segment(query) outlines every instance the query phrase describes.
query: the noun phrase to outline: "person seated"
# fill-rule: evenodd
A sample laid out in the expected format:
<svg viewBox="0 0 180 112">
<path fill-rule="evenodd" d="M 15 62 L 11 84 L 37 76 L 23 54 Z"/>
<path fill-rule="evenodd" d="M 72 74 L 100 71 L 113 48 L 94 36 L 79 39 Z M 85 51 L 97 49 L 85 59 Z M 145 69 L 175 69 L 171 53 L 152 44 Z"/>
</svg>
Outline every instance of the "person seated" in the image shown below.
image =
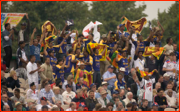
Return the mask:
<svg viewBox="0 0 180 112">
<path fill-rule="evenodd" d="M 27 99 L 33 99 L 37 101 L 38 101 L 38 90 L 36 90 L 36 86 L 34 82 L 33 81 L 30 85 L 30 89 L 28 90 L 26 96 L 27 94 Z"/>
<path fill-rule="evenodd" d="M 15 71 L 13 69 L 10 73 L 10 77 L 8 77 L 6 81 L 7 81 L 7 87 L 11 88 L 12 90 L 16 87 L 19 88 L 20 87 L 20 83 L 18 79 Z"/>
<path fill-rule="evenodd" d="M 42 107 L 45 106 L 47 106 L 50 110 L 51 106 L 48 104 L 51 104 L 47 102 L 47 98 L 45 97 L 41 97 L 40 102 L 40 104 L 36 105 L 36 109 L 37 111 L 41 111 L 42 110 L 43 111 Z M 48 111 L 48 110 L 47 109 L 47 111 Z"/>
<path fill-rule="evenodd" d="M 15 109 L 14 107 L 13 111 L 26 111 L 26 110 L 18 100 L 15 104 Z"/>
</svg>

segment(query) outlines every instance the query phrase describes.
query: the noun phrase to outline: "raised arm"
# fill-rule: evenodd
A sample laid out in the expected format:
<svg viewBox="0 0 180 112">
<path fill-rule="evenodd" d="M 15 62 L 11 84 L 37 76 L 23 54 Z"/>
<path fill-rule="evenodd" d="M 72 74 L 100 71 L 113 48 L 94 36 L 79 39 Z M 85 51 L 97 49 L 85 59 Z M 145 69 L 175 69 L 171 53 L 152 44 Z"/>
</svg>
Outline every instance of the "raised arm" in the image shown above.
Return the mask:
<svg viewBox="0 0 180 112">
<path fill-rule="evenodd" d="M 60 36 L 62 37 L 64 33 L 67 26 L 67 22 L 64 27 Z"/>
<path fill-rule="evenodd" d="M 30 43 L 29 42 L 30 46 L 34 44 L 33 43 L 34 35 L 37 30 L 35 27 L 31 36 Z"/>
<path fill-rule="evenodd" d="M 89 44 L 88 46 L 90 50 L 90 55 L 93 55 L 94 53 L 91 47 L 90 46 Z"/>
<path fill-rule="evenodd" d="M 105 52 L 107 48 L 107 44 L 101 53 L 102 56 Z"/>
<path fill-rule="evenodd" d="M 154 34 L 152 30 L 150 30 L 150 33 L 147 39 L 146 39 L 149 43 L 151 38 L 152 38 L 153 34 Z"/>
<path fill-rule="evenodd" d="M 159 21 L 157 23 L 159 27 L 160 25 L 162 32 L 162 36 L 164 32 L 164 29 L 160 23 Z"/>
</svg>

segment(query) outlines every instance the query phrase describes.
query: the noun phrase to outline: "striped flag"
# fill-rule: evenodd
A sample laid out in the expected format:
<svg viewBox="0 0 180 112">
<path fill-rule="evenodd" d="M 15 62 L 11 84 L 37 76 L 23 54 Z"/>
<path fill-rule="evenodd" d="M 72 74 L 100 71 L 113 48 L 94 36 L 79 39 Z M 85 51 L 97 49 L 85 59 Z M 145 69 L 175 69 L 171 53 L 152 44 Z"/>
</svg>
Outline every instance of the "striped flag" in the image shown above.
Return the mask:
<svg viewBox="0 0 180 112">
<path fill-rule="evenodd" d="M 142 78 L 148 75 L 150 75 L 151 76 L 154 72 L 154 70 L 151 72 L 142 71 L 138 69 L 139 70 L 137 70 L 140 75 Z"/>
<path fill-rule="evenodd" d="M 163 52 L 164 51 L 164 47 L 145 47 L 145 50 L 143 54 L 144 57 L 150 56 L 152 54 L 159 59 L 159 58 Z"/>
<path fill-rule="evenodd" d="M 111 58 L 111 62 L 114 67 L 117 68 L 118 68 L 118 65 L 116 61 L 116 57 L 118 54 L 118 60 L 119 60 L 123 57 L 117 53 L 119 52 L 117 51 L 115 51 L 112 56 Z"/>
</svg>

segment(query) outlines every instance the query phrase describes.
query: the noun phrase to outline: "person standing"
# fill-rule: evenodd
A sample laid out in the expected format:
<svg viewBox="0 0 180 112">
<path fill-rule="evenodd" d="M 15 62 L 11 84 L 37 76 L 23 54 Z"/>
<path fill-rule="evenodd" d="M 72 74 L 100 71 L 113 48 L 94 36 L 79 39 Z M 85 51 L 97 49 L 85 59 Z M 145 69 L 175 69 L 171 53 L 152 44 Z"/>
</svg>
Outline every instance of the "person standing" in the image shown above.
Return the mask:
<svg viewBox="0 0 180 112">
<path fill-rule="evenodd" d="M 3 46 L 2 46 L 4 49 L 6 56 L 5 55 L 4 60 L 6 63 L 6 67 L 9 68 L 10 66 L 10 61 L 12 57 L 12 49 L 11 45 L 12 47 L 12 42 L 14 31 L 15 30 L 10 30 L 10 23 L 6 23 L 5 25 L 5 29 L 2 33 L 2 42 Z"/>
<path fill-rule="evenodd" d="M 28 14 L 25 14 L 27 21 L 27 25 L 26 27 L 26 23 L 22 22 L 24 23 L 21 23 L 21 28 L 18 32 L 14 27 L 13 29 L 16 36 L 17 34 L 18 38 L 18 42 L 23 41 L 25 42 L 25 49 L 24 47 L 25 51 L 25 52 L 29 60 L 30 52 L 29 45 L 29 41 L 30 27 L 30 23 L 29 19 Z"/>
<path fill-rule="evenodd" d="M 30 63 L 29 61 L 26 67 L 27 71 L 28 82 L 29 86 L 33 81 L 35 83 L 36 87 L 37 90 L 38 88 L 38 71 L 42 71 L 41 67 L 37 67 L 37 64 L 35 63 L 36 57 L 33 55 L 31 55 L 30 58 Z"/>
</svg>

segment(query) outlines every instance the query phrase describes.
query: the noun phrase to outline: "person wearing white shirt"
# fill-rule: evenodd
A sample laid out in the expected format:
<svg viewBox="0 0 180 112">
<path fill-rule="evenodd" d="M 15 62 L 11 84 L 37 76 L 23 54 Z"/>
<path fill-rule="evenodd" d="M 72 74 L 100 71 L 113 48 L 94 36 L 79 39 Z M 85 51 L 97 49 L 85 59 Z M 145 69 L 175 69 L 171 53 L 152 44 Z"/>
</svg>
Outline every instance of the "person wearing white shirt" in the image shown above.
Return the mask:
<svg viewBox="0 0 180 112">
<path fill-rule="evenodd" d="M 33 81 L 35 83 L 36 87 L 37 90 L 38 88 L 38 72 L 41 68 L 36 66 L 38 65 L 35 63 L 36 58 L 33 54 L 31 57 L 30 55 L 30 63 L 29 61 L 26 67 L 27 71 L 28 82 L 29 86 Z"/>
<path fill-rule="evenodd" d="M 66 111 L 77 111 L 76 108 L 76 103 L 75 102 L 71 102 L 70 104 L 70 108 L 66 109 Z"/>
<path fill-rule="evenodd" d="M 138 57 L 134 62 L 134 68 L 137 68 L 138 66 L 139 70 L 144 71 L 145 62 L 145 58 L 143 58 L 142 54 L 143 56 L 143 52 L 141 51 L 138 52 Z"/>
<path fill-rule="evenodd" d="M 66 86 L 66 92 L 65 90 L 62 94 L 63 100 L 65 103 L 66 104 L 70 104 L 72 100 L 75 96 L 76 95 L 75 92 L 73 92 L 70 85 L 68 83 Z"/>
<path fill-rule="evenodd" d="M 126 105 L 131 102 L 136 102 L 135 98 L 134 100 L 133 97 L 133 93 L 132 92 L 128 92 L 125 99 L 123 100 L 125 104 L 125 109 L 126 107 Z"/>
<path fill-rule="evenodd" d="M 34 82 L 33 81 L 30 85 L 30 88 L 27 92 L 27 99 L 33 99 L 37 101 L 38 101 L 38 90 L 36 90 L 36 87 Z"/>
<path fill-rule="evenodd" d="M 167 100 L 168 106 L 172 108 L 177 108 L 178 100 L 172 95 L 173 93 L 172 89 L 168 89 L 167 91 L 168 91 L 166 96 Z"/>
</svg>

